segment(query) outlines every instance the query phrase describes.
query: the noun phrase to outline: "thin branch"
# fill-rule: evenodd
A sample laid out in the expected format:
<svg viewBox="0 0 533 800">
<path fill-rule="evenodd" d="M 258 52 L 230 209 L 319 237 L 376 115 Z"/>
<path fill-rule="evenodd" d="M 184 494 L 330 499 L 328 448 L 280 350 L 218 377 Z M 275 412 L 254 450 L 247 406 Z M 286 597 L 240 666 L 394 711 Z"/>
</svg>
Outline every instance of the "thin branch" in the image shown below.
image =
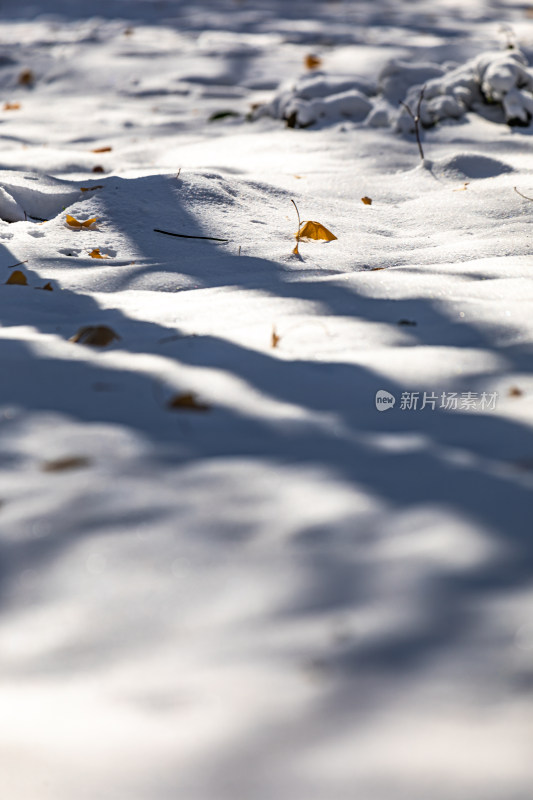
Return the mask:
<svg viewBox="0 0 533 800">
<path fill-rule="evenodd" d="M 426 87 L 425 85 L 424 85 L 421 90 L 417 106 L 417 110 L 416 121 L 419 122 L 420 118 L 421 105 L 424 95 Z"/>
<path fill-rule="evenodd" d="M 10 269 L 21 265 L 27 263 L 27 260 L 24 260 L 8 266 L 7 268 Z"/>
<path fill-rule="evenodd" d="M 159 229 L 152 229 L 156 232 L 171 236 L 182 238 L 191 239 L 195 239 L 215 241 L 224 242 L 229 242 L 229 239 L 215 237 L 205 236 L 189 235 L 171 232 Z"/>
<path fill-rule="evenodd" d="M 514 190 L 518 195 L 527 200 L 533 202 L 533 198 L 527 196 L 521 193 L 517 188 L 518 187 L 514 187 Z"/>
<path fill-rule="evenodd" d="M 415 133 L 421 160 L 424 161 L 424 154 L 421 141 L 419 128 L 421 107 L 422 102 L 426 86 L 424 85 L 421 90 L 417 105 L 416 116 L 410 107 L 402 101 L 400 101 L 400 105 L 404 107 L 413 120 L 415 128 Z"/>
<path fill-rule="evenodd" d="M 291 197 L 291 201 L 295 208 L 297 214 L 298 220 L 298 231 L 296 236 L 297 240 L 297 242 L 296 246 L 293 251 L 294 254 L 299 255 L 300 232 L 301 227 L 301 223 L 299 211 L 297 206 L 294 200 Z"/>
</svg>

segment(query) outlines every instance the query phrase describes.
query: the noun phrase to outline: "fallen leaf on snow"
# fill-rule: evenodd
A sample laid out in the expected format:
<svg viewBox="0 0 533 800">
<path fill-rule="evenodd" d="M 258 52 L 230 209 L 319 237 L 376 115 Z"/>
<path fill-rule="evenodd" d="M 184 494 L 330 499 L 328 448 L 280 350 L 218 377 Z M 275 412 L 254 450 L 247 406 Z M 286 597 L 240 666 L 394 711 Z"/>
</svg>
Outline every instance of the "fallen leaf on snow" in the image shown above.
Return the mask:
<svg viewBox="0 0 533 800">
<path fill-rule="evenodd" d="M 93 187 L 80 187 L 80 191 L 83 192 L 96 191 L 94 190 L 102 189 L 103 187 L 103 185 L 97 185 Z"/>
<path fill-rule="evenodd" d="M 103 153 L 112 151 L 112 147 L 108 146 L 106 146 L 97 148 L 91 150 L 91 152 L 96 153 Z"/>
<path fill-rule="evenodd" d="M 314 221 L 308 221 L 303 223 L 300 229 L 295 235 L 298 241 L 305 238 L 309 239 L 318 240 L 332 241 L 338 238 L 321 223 Z"/>
<path fill-rule="evenodd" d="M 80 221 L 67 213 L 66 220 L 67 224 L 72 227 L 78 229 L 85 228 L 89 228 L 97 221 L 96 217 L 83 221 Z"/>
<path fill-rule="evenodd" d="M 104 169 L 101 165 L 97 165 L 92 168 L 92 172 L 95 173 L 104 173 Z"/>
<path fill-rule="evenodd" d="M 70 337 L 69 341 L 98 347 L 104 347 L 116 340 L 121 338 L 113 329 L 107 326 L 84 326 L 78 330 L 74 336 Z"/>
<path fill-rule="evenodd" d="M 90 461 L 88 458 L 81 456 L 71 456 L 56 459 L 44 462 L 41 466 L 41 470 L 45 472 L 57 472 L 86 467 L 90 465 Z"/>
<path fill-rule="evenodd" d="M 53 291 L 53 287 L 51 283 L 49 282 L 47 282 L 44 286 L 40 287 L 36 287 L 36 288 L 47 291 Z"/>
<path fill-rule="evenodd" d="M 35 80 L 33 72 L 29 69 L 25 69 L 18 75 L 18 83 L 22 85 L 29 86 L 33 84 Z"/>
<path fill-rule="evenodd" d="M 89 254 L 90 258 L 101 259 L 108 258 L 109 256 L 104 254 L 104 255 L 101 254 L 99 248 L 94 248 Z"/>
<path fill-rule="evenodd" d="M 322 59 L 312 54 L 308 54 L 305 58 L 304 61 L 306 68 L 310 70 L 316 69 L 322 65 Z"/>
<path fill-rule="evenodd" d="M 199 401 L 196 394 L 192 392 L 185 392 L 187 393 L 176 394 L 167 404 L 169 409 L 173 410 L 200 411 L 206 411 L 210 410 L 210 406 Z"/>
<path fill-rule="evenodd" d="M 277 333 L 275 327 L 272 328 L 271 341 L 271 346 L 274 350 L 277 347 L 281 339 L 281 338 Z"/>
<path fill-rule="evenodd" d="M 509 388 L 508 392 L 508 396 L 511 397 L 520 397 L 524 394 L 523 390 L 516 386 L 513 386 Z"/>
<path fill-rule="evenodd" d="M 3 110 L 6 111 L 14 110 L 18 110 L 21 108 L 21 104 L 17 102 L 6 102 L 3 107 Z"/>
<path fill-rule="evenodd" d="M 18 285 L 24 285 L 24 286 L 28 285 L 27 279 L 24 273 L 20 270 L 15 270 L 9 277 L 5 284 Z"/>
<path fill-rule="evenodd" d="M 372 199 L 366 196 L 365 196 L 361 198 L 362 202 L 366 205 L 371 205 L 372 203 Z"/>
</svg>

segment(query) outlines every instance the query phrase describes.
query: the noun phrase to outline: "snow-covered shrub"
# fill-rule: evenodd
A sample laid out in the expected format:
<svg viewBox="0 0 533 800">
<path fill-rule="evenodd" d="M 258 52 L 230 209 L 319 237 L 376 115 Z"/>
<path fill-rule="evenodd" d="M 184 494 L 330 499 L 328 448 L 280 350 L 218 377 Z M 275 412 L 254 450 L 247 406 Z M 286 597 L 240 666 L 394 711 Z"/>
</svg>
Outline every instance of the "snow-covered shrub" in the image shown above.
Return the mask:
<svg viewBox="0 0 533 800">
<path fill-rule="evenodd" d="M 328 76 L 323 72 L 308 74 L 281 88 L 270 103 L 262 106 L 254 112 L 253 117 L 268 116 L 285 120 L 290 127 L 307 127 L 317 123 L 332 124 L 346 119 L 376 127 L 381 127 L 391 124 L 401 132 L 413 131 L 413 121 L 401 103 L 416 109 L 422 86 L 426 86 L 421 109 L 421 124 L 427 128 L 447 119 L 458 119 L 469 111 L 485 113 L 490 105 L 492 119 L 511 124 L 527 125 L 533 116 L 533 71 L 529 69 L 526 57 L 518 49 L 485 53 L 459 66 L 453 64 L 409 63 L 399 60 L 390 61 L 383 69 L 375 83 L 356 76 Z"/>
<path fill-rule="evenodd" d="M 289 127 L 307 127 L 319 121 L 336 121 L 347 118 L 357 122 L 363 121 L 374 107 L 369 97 L 377 92 L 377 86 L 361 78 L 346 76 L 329 77 L 320 72 L 301 77 L 295 84 L 283 87 L 270 103 L 259 108 L 254 117 L 269 116 L 286 120 Z"/>
<path fill-rule="evenodd" d="M 533 115 L 533 73 L 529 70 L 525 56 L 517 50 L 511 51 L 486 53 L 441 76 L 425 82 L 424 98 L 420 108 L 421 125 L 429 127 L 445 119 L 462 117 L 467 111 L 481 111 L 484 104 L 492 104 L 499 105 L 501 110 L 501 120 L 511 124 L 527 125 Z M 396 128 L 401 131 L 413 131 L 413 121 L 403 108 L 396 119 Z M 422 83 L 409 88 L 405 102 L 410 106 L 416 105 L 421 89 Z"/>
</svg>

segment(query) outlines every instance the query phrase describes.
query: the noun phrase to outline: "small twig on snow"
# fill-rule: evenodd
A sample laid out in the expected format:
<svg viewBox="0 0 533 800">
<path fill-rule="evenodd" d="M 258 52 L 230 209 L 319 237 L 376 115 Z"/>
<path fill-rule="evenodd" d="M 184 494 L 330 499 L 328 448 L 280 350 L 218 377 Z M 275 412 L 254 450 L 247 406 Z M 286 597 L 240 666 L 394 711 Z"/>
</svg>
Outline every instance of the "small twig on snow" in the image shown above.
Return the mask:
<svg viewBox="0 0 533 800">
<path fill-rule="evenodd" d="M 533 202 L 533 198 L 527 196 L 521 193 L 517 188 L 518 187 L 514 187 L 514 190 L 518 195 L 527 200 Z"/>
<path fill-rule="evenodd" d="M 8 266 L 7 268 L 10 269 L 21 265 L 27 263 L 27 260 L 24 260 Z"/>
<path fill-rule="evenodd" d="M 421 141 L 419 128 L 421 105 L 426 87 L 425 84 L 421 90 L 417 105 L 416 114 L 414 114 L 411 108 L 401 100 L 400 103 L 406 110 L 413 120 L 415 128 L 415 133 L 420 155 L 421 160 L 424 161 L 424 154 Z"/>
<path fill-rule="evenodd" d="M 207 236 L 189 235 L 171 232 L 159 229 L 152 229 L 157 232 L 167 235 L 181 238 L 207 240 L 223 242 L 228 242 L 228 239 Z"/>
<path fill-rule="evenodd" d="M 295 202 L 291 197 L 291 201 L 295 208 L 297 214 L 298 220 L 298 231 L 296 235 L 297 242 L 295 247 L 292 252 L 297 255 L 300 255 L 299 251 L 300 235 L 301 223 L 299 211 Z"/>
</svg>

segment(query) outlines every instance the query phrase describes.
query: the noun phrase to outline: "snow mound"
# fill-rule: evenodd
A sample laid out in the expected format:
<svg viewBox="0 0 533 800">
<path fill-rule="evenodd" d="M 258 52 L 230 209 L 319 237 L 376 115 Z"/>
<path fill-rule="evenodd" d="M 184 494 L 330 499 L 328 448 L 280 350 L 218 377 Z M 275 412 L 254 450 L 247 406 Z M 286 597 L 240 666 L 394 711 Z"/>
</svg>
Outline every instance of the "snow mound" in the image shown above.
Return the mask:
<svg viewBox="0 0 533 800">
<path fill-rule="evenodd" d="M 24 211 L 10 193 L 0 186 L 0 219 L 9 222 L 21 221 L 25 219 Z"/>
<path fill-rule="evenodd" d="M 527 126 L 533 115 L 533 74 L 523 53 L 517 50 L 486 52 L 460 66 L 452 64 L 410 63 L 400 60 L 392 60 L 386 64 L 375 83 L 358 76 L 326 76 L 322 71 L 301 77 L 295 83 L 283 86 L 270 103 L 263 105 L 253 113 L 254 118 L 268 116 L 285 120 L 289 127 L 304 128 L 316 124 L 334 124 L 347 119 L 373 127 L 384 127 L 392 124 L 397 131 L 406 133 L 415 131 L 413 119 L 403 104 L 408 106 L 415 114 L 423 86 L 424 94 L 420 109 L 420 117 L 423 127 L 431 127 L 444 120 L 458 119 L 470 111 L 486 116 L 497 122 Z"/>
<path fill-rule="evenodd" d="M 65 208 L 81 198 L 81 189 L 79 185 L 69 181 L 60 180 L 44 174 L 8 170 L 0 172 L 0 219 L 10 222 L 20 221 L 27 218 L 46 219 L 53 218 Z"/>
<path fill-rule="evenodd" d="M 479 179 L 494 177 L 506 173 L 514 171 L 512 167 L 499 160 L 478 154 L 472 153 L 460 153 L 452 156 L 432 161 L 432 170 L 443 177 L 448 177 L 454 180 L 466 178 Z"/>
</svg>

